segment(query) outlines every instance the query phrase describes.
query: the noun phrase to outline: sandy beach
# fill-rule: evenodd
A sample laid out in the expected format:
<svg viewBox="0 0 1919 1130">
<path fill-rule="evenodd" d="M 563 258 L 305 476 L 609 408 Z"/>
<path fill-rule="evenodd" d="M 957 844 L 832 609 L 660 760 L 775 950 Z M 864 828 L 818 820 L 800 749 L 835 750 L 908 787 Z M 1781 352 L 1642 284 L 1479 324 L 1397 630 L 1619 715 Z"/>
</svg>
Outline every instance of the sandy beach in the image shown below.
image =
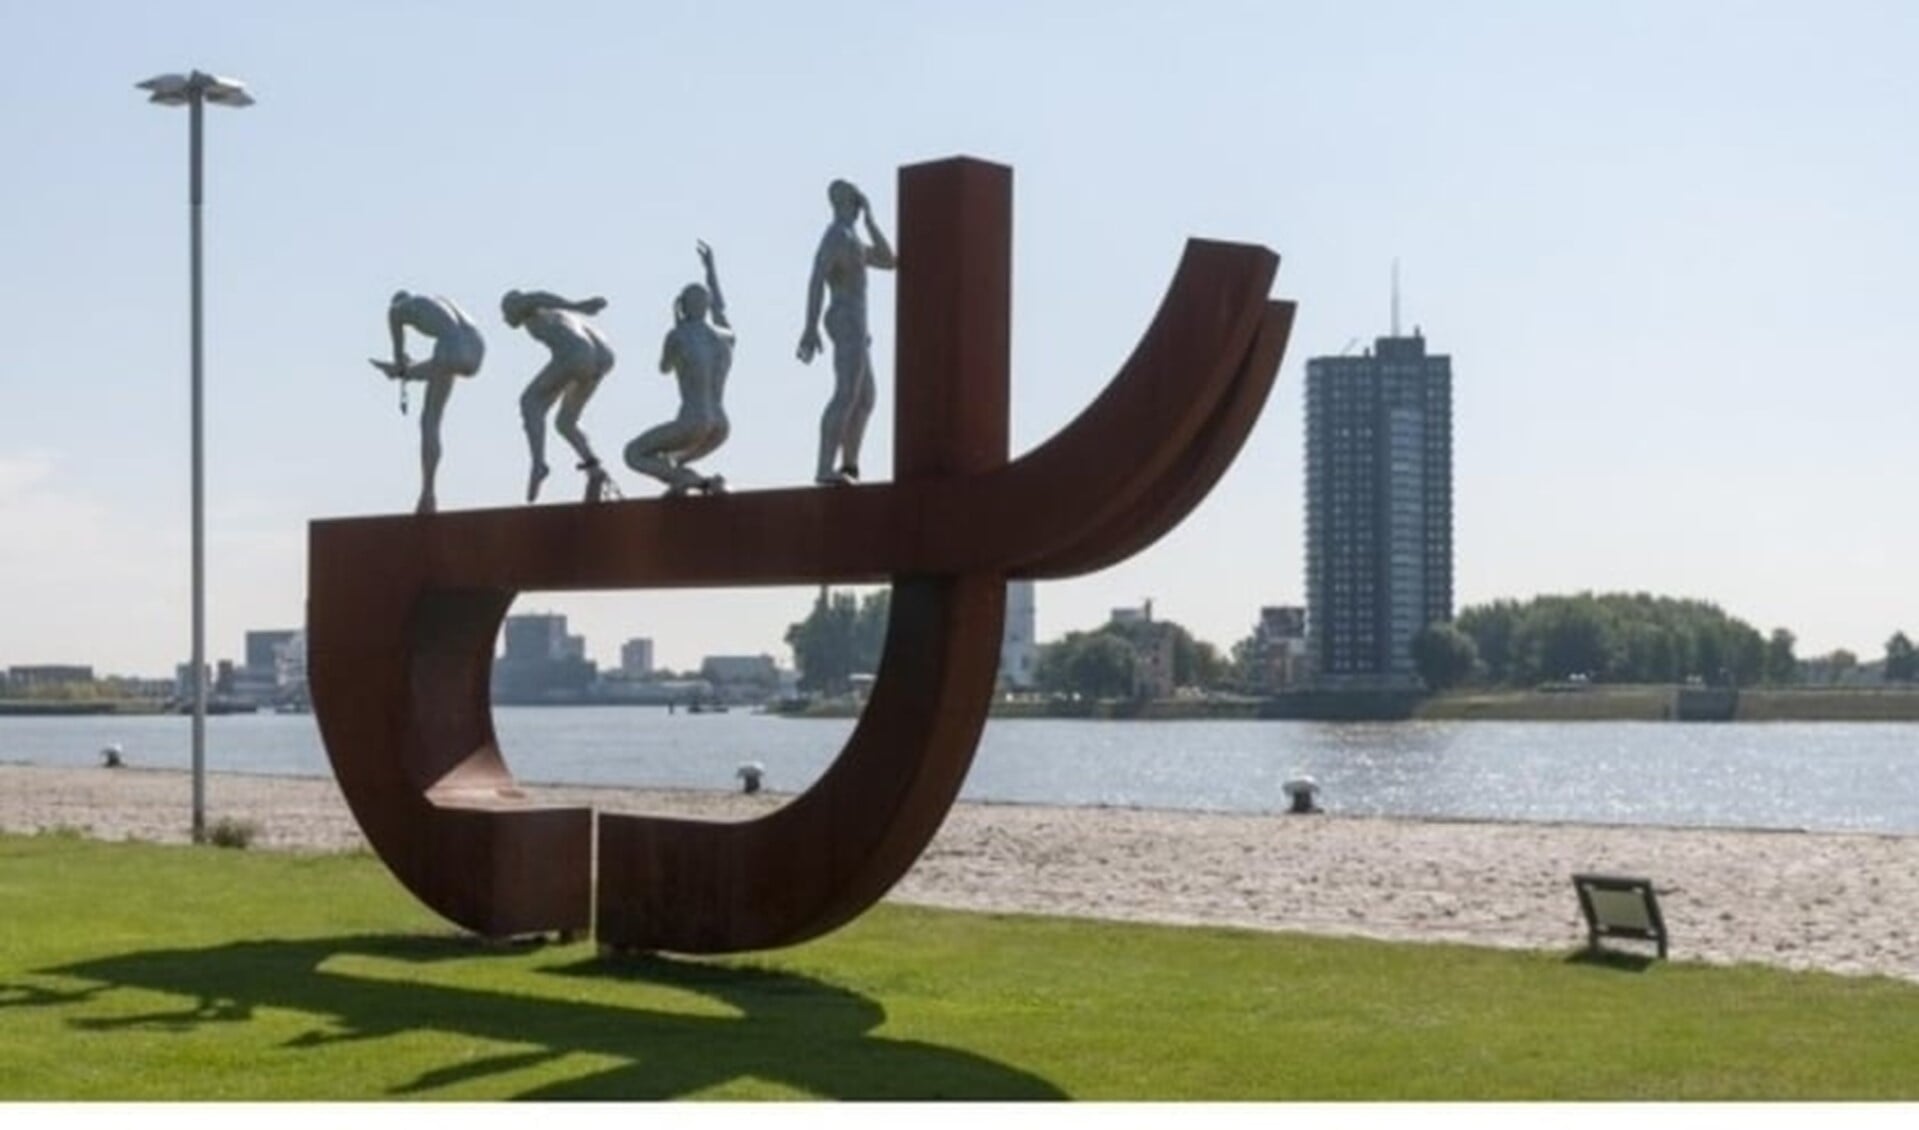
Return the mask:
<svg viewBox="0 0 1919 1130">
<path fill-rule="evenodd" d="M 889 897 L 899 902 L 948 907 L 1570 951 L 1584 940 L 1570 875 L 1584 870 L 1650 877 L 1656 883 L 1677 960 L 1770 965 L 1919 980 L 1919 837 L 1208 813 L 961 803 L 957 805 L 926 854 Z M 183 772 L 0 766 L 0 831 L 23 833 L 68 827 L 103 840 L 186 841 L 191 784 Z M 341 851 L 365 846 L 332 780 L 214 774 L 207 783 L 208 819 L 241 818 L 259 826 L 255 849 Z M 667 813 L 720 820 L 746 819 L 784 803 L 782 796 L 538 786 L 539 797 L 611 811 Z"/>
</svg>

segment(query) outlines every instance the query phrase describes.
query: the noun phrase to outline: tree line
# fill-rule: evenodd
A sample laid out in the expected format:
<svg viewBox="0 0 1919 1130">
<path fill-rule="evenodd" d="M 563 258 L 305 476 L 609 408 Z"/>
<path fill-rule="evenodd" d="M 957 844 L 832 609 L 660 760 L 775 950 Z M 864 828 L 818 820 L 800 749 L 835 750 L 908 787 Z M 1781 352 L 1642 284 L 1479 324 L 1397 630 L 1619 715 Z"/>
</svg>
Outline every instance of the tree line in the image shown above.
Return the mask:
<svg viewBox="0 0 1919 1130">
<path fill-rule="evenodd" d="M 1035 678 L 1037 689 L 1046 694 L 1093 699 L 1130 698 L 1140 690 L 1140 655 L 1170 639 L 1172 683 L 1178 687 L 1217 687 L 1229 681 L 1229 666 L 1211 644 L 1197 639 L 1184 627 L 1169 620 L 1112 622 L 1092 631 L 1076 631 L 1039 647 Z M 883 649 L 890 606 L 889 591 L 883 589 L 861 596 L 822 589 L 806 618 L 788 626 L 784 640 L 792 648 L 801 690 L 830 697 L 849 692 L 854 674 L 875 672 Z"/>
<path fill-rule="evenodd" d="M 1781 685 L 1797 681 L 1801 669 L 1795 634 L 1782 626 L 1765 633 L 1707 601 L 1638 594 L 1586 593 L 1497 600 L 1464 608 L 1452 622 L 1433 624 L 1412 639 L 1413 660 L 1428 688 L 1439 690 L 1468 682 L 1515 686 L 1574 680 L 1602 683 L 1701 683 L 1726 686 Z M 1141 657 L 1170 644 L 1172 686 L 1217 690 L 1252 690 L 1253 637 L 1236 642 L 1230 660 L 1177 622 L 1161 619 L 1110 622 L 1093 630 L 1072 632 L 1038 648 L 1037 689 L 1044 694 L 1092 699 L 1128 698 L 1142 692 Z M 863 596 L 822 589 L 809 615 L 786 630 L 804 691 L 832 696 L 848 692 L 853 674 L 875 672 L 884 645 L 890 593 L 883 588 Z M 1888 682 L 1919 682 L 1919 650 L 1902 630 L 1885 643 L 1884 676 Z M 1860 660 L 1843 648 L 1818 659 L 1831 678 L 1839 679 Z"/>
<path fill-rule="evenodd" d="M 1521 686 L 1574 679 L 1611 683 L 1677 683 L 1693 681 L 1722 686 L 1783 685 L 1797 681 L 1801 670 L 1795 634 L 1782 626 L 1767 633 L 1705 601 L 1634 594 L 1543 595 L 1527 601 L 1500 600 L 1464 608 L 1450 625 L 1435 624 L 1413 640 L 1414 659 L 1427 683 L 1438 689 L 1471 679 L 1495 684 Z M 1886 679 L 1912 682 L 1919 677 L 1919 658 L 1902 630 L 1886 642 Z M 1858 664 L 1857 656 L 1842 649 L 1821 658 L 1836 678 Z"/>
<path fill-rule="evenodd" d="M 1171 686 L 1216 689 L 1229 680 L 1229 666 L 1212 644 L 1194 637 L 1186 627 L 1169 620 L 1113 621 L 1091 631 L 1073 631 L 1057 641 L 1039 646 L 1035 679 L 1037 690 L 1050 695 L 1098 700 L 1135 697 L 1148 689 L 1141 677 L 1142 654 L 1171 645 Z"/>
<path fill-rule="evenodd" d="M 793 649 L 800 690 L 829 697 L 843 695 L 851 689 L 853 674 L 875 672 L 883 649 L 890 606 L 890 589 L 880 589 L 862 598 L 847 592 L 831 592 L 823 586 L 807 618 L 788 627 L 783 640 Z"/>
</svg>

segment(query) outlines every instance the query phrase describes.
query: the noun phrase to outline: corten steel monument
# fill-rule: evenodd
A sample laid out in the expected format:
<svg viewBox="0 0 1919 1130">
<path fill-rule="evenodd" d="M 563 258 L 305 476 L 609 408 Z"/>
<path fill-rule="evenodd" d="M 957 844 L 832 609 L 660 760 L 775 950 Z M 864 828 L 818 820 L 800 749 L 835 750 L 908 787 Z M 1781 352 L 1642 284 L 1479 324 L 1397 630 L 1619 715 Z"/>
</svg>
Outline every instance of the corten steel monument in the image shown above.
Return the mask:
<svg viewBox="0 0 1919 1130">
<path fill-rule="evenodd" d="M 460 926 L 490 936 L 585 929 L 597 901 L 596 937 L 608 948 L 720 953 L 794 944 L 842 925 L 879 899 L 916 860 L 958 794 L 989 708 L 1000 643 L 1006 580 L 1076 576 L 1120 561 L 1165 534 L 1200 501 L 1239 451 L 1270 391 L 1292 323 L 1292 304 L 1267 301 L 1278 258 L 1260 246 L 1190 241 L 1156 318 L 1121 373 L 1067 428 L 1014 462 L 1007 459 L 1012 170 L 964 158 L 901 169 L 894 482 L 566 506 L 316 521 L 310 529 L 309 678 L 317 718 L 341 789 L 373 848 L 414 895 Z M 514 783 L 491 723 L 488 681 L 496 632 L 518 591 L 818 584 L 891 581 L 891 622 L 873 694 L 843 752 L 813 786 L 774 813 L 739 824 L 599 813 L 597 887 L 592 872 L 593 811 L 539 804 Z"/>
</svg>

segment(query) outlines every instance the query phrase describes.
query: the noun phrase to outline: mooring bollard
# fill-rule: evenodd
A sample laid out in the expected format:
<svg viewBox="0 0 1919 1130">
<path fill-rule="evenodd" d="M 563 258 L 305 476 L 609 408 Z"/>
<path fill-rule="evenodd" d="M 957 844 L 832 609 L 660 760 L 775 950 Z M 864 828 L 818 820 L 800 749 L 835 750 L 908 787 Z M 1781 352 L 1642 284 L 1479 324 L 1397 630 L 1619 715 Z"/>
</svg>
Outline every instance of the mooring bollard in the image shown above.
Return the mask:
<svg viewBox="0 0 1919 1130">
<path fill-rule="evenodd" d="M 1308 775 L 1283 782 L 1282 791 L 1290 800 L 1288 812 L 1292 814 L 1311 814 L 1321 812 L 1316 803 L 1316 796 L 1320 788 L 1314 779 Z"/>
</svg>

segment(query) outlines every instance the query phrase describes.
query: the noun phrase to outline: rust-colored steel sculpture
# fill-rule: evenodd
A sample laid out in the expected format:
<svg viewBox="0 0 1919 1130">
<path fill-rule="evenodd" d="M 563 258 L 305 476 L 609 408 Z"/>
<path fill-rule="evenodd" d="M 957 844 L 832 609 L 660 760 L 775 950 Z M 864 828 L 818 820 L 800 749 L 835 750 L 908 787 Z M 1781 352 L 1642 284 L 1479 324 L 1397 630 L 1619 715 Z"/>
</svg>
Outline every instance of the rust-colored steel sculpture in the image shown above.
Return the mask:
<svg viewBox="0 0 1919 1130">
<path fill-rule="evenodd" d="M 960 789 L 985 719 L 997 669 L 1006 578 L 1054 578 L 1096 570 L 1146 547 L 1191 512 L 1235 457 L 1271 390 L 1290 330 L 1293 305 L 1266 300 L 1278 259 L 1265 248 L 1192 240 L 1154 322 L 1121 373 L 1072 424 L 1020 459 L 1008 462 L 1011 223 L 1011 170 L 961 158 L 901 169 L 894 483 L 582 505 L 319 521 L 310 530 L 309 677 L 317 718 L 341 788 L 374 849 L 414 895 L 457 924 L 490 936 L 585 929 L 597 902 L 596 937 L 611 948 L 725 953 L 790 944 L 836 928 L 879 899 L 923 851 Z M 494 636 L 518 591 L 891 581 L 891 623 L 873 695 L 843 753 L 813 786 L 778 811 L 741 824 L 601 813 L 596 890 L 591 879 L 593 812 L 536 804 L 512 780 L 493 732 L 488 685 Z"/>
</svg>

